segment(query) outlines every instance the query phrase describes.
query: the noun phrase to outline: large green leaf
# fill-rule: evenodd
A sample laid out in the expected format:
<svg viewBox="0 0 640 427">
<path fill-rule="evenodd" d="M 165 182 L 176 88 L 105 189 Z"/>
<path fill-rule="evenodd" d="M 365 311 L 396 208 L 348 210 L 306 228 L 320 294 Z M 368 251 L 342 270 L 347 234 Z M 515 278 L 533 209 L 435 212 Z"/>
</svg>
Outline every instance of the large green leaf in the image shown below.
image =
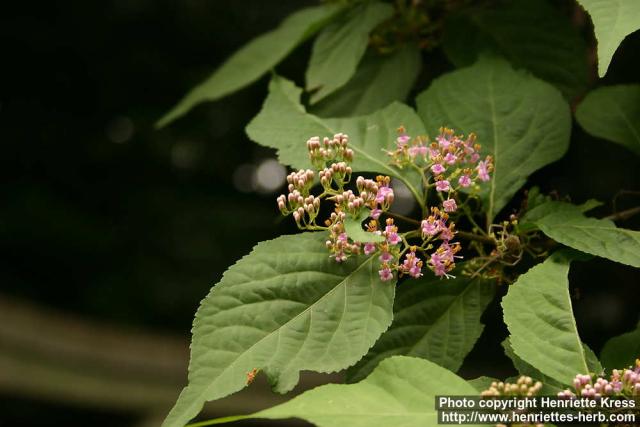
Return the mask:
<svg viewBox="0 0 640 427">
<path fill-rule="evenodd" d="M 590 134 L 622 145 L 640 155 L 640 85 L 621 85 L 598 88 L 587 95 L 576 110 L 576 120 Z"/>
<path fill-rule="evenodd" d="M 577 0 L 590 15 L 594 26 L 595 33 L 598 43 L 597 49 L 598 53 L 598 72 L 601 78 L 605 75 L 614 53 L 624 38 L 628 35 L 640 29 L 640 2 L 637 0 Z"/>
<path fill-rule="evenodd" d="M 311 103 L 317 102 L 344 85 L 355 73 L 357 66 L 365 52 L 368 44 L 369 34 L 376 26 L 393 15 L 395 9 L 389 4 L 371 1 L 364 3 L 353 10 L 345 19 L 332 23 L 323 30 L 315 41 L 306 74 L 306 87 L 308 91 L 316 90 L 311 97 Z"/>
<path fill-rule="evenodd" d="M 299 101 L 301 90 L 288 80 L 275 76 L 269 86 L 269 94 L 259 114 L 251 121 L 246 130 L 249 137 L 258 144 L 278 149 L 278 157 L 281 162 L 296 168 L 310 168 L 306 143 L 309 138 L 315 136 L 331 136 L 336 133 L 341 132 L 349 135 L 349 145 L 355 152 L 352 166 L 354 171 L 365 171 L 382 173 L 399 178 L 407 185 L 415 197 L 420 198 L 421 177 L 411 169 L 399 169 L 389 165 L 385 150 L 394 149 L 398 126 L 404 125 L 412 135 L 424 134 L 424 128 L 420 119 L 410 107 L 399 103 L 394 103 L 385 108 L 367 116 L 343 118 L 324 119 L 307 113 Z"/>
<path fill-rule="evenodd" d="M 490 182 L 483 186 L 482 196 L 486 205 L 487 217 L 490 222 L 521 187 L 531 173 L 563 156 L 568 147 L 571 123 L 569 107 L 557 89 L 525 72 L 515 70 L 503 59 L 483 57 L 474 65 L 445 75 L 435 80 L 430 87 L 417 97 L 418 114 L 423 118 L 427 129 L 436 129 L 441 126 L 448 126 L 466 134 L 476 132 L 484 153 L 493 154 L 495 168 Z"/>
<path fill-rule="evenodd" d="M 543 383 L 542 395 L 554 395 L 565 389 L 563 384 L 546 375 L 542 374 L 539 370 L 530 365 L 515 354 L 511 346 L 509 338 L 506 338 L 502 343 L 505 353 L 511 360 L 514 366 L 520 375 L 525 375 Z"/>
<path fill-rule="evenodd" d="M 570 257 L 567 252 L 561 251 L 554 254 L 541 264 L 537 265 L 521 276 L 509 289 L 502 302 L 505 322 L 510 332 L 510 343 L 514 353 L 527 364 L 562 384 L 570 384 L 577 373 L 585 374 L 590 372 L 590 362 L 579 336 L 574 318 L 568 284 L 568 276 Z"/>
<path fill-rule="evenodd" d="M 348 371 L 348 381 L 358 381 L 370 373 L 381 360 L 393 355 L 403 355 L 421 357 L 429 360 L 452 371 L 456 372 L 484 329 L 484 325 L 480 321 L 480 317 L 495 294 L 495 282 L 462 276 L 444 281 L 430 274 L 420 279 L 408 281 L 399 286 L 394 308 L 394 322 L 362 360 Z"/>
<path fill-rule="evenodd" d="M 601 360 L 605 368 L 610 370 L 615 369 L 620 369 L 635 365 L 636 359 L 640 358 L 640 322 L 636 329 L 612 338 L 606 342 L 601 352 Z"/>
<path fill-rule="evenodd" d="M 376 257 L 355 257 L 342 264 L 329 258 L 325 245 L 326 233 L 306 233 L 297 235 L 285 236 L 258 244 L 251 253 L 232 266 L 202 303 L 194 321 L 188 384 L 164 423 L 163 427 L 181 427 L 197 414 L 206 401 L 221 398 L 246 387 L 247 373 L 256 368 L 264 370 L 278 392 L 287 392 L 296 385 L 300 370 L 331 372 L 346 368 L 360 359 L 391 323 L 395 282 L 381 282 L 378 275 Z"/>
<path fill-rule="evenodd" d="M 528 0 L 513 0 L 491 8 L 483 7 L 468 9 L 448 19 L 444 29 L 443 42 L 444 51 L 456 66 L 466 66 L 472 64 L 482 52 L 491 52 L 502 55 L 515 65 L 526 68 L 539 77 L 555 85 L 569 98 L 581 93 L 586 88 L 588 73 L 586 45 L 579 33 L 567 18 L 545 0 L 532 1 Z"/>
<path fill-rule="evenodd" d="M 311 113 L 324 117 L 337 117 L 354 116 L 368 114 L 387 106 L 394 101 L 405 101 L 420 70 L 421 64 L 420 51 L 416 45 L 410 44 L 388 55 L 382 55 L 371 53 L 365 56 L 361 62 L 354 76 L 343 87 L 310 108 Z"/>
<path fill-rule="evenodd" d="M 545 234 L 558 242 L 583 252 L 602 257 L 636 267 L 640 267 L 640 232 L 616 227 L 612 221 L 604 219 L 589 218 L 585 216 L 577 206 L 562 202 L 548 202 L 533 209 L 523 218 L 523 222 L 532 222 Z"/>
<path fill-rule="evenodd" d="M 197 104 L 207 101 L 214 101 L 238 90 L 257 80 L 287 56 L 294 48 L 313 35 L 341 11 L 343 7 L 334 3 L 303 9 L 291 15 L 282 22 L 279 27 L 254 39 L 235 53 L 206 80 L 194 88 L 173 108 L 157 122 L 157 127 L 162 127 L 185 114 Z"/>
<path fill-rule="evenodd" d="M 367 378 L 357 384 L 327 384 L 308 391 L 282 404 L 249 416 L 231 417 L 219 420 L 222 422 L 250 418 L 285 419 L 294 417 L 304 419 L 320 427 L 411 427 L 434 426 L 438 424 L 438 416 L 435 406 L 436 396 L 445 395 L 477 395 L 475 388 L 453 373 L 427 360 L 401 356 L 396 356 L 384 360 Z"/>
</svg>

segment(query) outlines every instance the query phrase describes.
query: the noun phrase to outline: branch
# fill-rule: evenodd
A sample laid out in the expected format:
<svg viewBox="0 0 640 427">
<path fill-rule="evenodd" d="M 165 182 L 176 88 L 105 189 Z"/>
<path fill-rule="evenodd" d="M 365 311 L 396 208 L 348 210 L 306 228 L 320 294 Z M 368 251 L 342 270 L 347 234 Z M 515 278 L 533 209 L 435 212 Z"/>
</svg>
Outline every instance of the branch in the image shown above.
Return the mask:
<svg viewBox="0 0 640 427">
<path fill-rule="evenodd" d="M 626 210 L 614 213 L 603 218 L 604 219 L 606 219 L 614 221 L 621 220 L 625 220 L 630 218 L 639 213 L 640 213 L 640 206 L 632 208 Z"/>
</svg>

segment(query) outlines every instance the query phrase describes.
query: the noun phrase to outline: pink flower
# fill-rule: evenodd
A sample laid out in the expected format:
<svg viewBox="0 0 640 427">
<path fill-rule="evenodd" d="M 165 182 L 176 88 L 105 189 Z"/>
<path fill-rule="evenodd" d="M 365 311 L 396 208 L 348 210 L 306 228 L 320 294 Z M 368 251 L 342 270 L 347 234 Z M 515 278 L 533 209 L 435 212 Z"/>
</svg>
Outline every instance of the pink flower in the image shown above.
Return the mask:
<svg viewBox="0 0 640 427">
<path fill-rule="evenodd" d="M 452 239 L 453 239 L 454 236 L 452 230 L 446 227 L 442 227 L 441 232 L 439 237 L 441 240 L 448 241 Z"/>
<path fill-rule="evenodd" d="M 393 260 L 393 256 L 389 252 L 385 251 L 383 252 L 382 252 L 379 258 L 379 260 L 383 263 L 387 263 Z"/>
<path fill-rule="evenodd" d="M 416 255 L 414 251 L 412 251 L 407 254 L 403 263 L 401 267 L 402 271 L 410 275 L 415 278 L 419 278 L 422 274 L 421 272 L 422 262 Z"/>
<path fill-rule="evenodd" d="M 382 210 L 377 208 L 373 209 L 372 209 L 370 213 L 370 217 L 377 220 L 380 216 L 382 212 Z"/>
<path fill-rule="evenodd" d="M 409 151 L 409 155 L 413 158 L 419 155 L 426 155 L 427 151 L 427 147 L 423 145 L 415 145 L 411 147 L 410 147 L 408 151 Z"/>
<path fill-rule="evenodd" d="M 409 271 L 409 273 L 412 277 L 417 278 L 421 277 L 422 276 L 421 269 L 419 266 L 415 265 Z"/>
<path fill-rule="evenodd" d="M 451 165 L 455 164 L 457 160 L 457 156 L 451 153 L 447 153 L 447 154 L 444 158 L 445 163 Z"/>
<path fill-rule="evenodd" d="M 388 267 L 385 267 L 380 270 L 379 271 L 379 275 L 381 280 L 384 281 L 388 281 L 392 279 L 393 277 L 393 275 L 391 271 Z"/>
<path fill-rule="evenodd" d="M 440 247 L 438 251 L 442 254 L 441 255 L 442 260 L 449 262 L 454 262 L 454 254 L 451 245 L 447 242 L 443 242 Z"/>
<path fill-rule="evenodd" d="M 465 188 L 470 186 L 471 184 L 472 186 L 472 182 L 469 176 L 470 175 L 463 175 L 459 178 L 458 182 L 460 186 Z"/>
<path fill-rule="evenodd" d="M 446 137 L 442 135 L 438 135 L 440 136 L 436 137 L 436 140 L 442 149 L 446 150 L 450 145 L 451 144 L 450 140 Z"/>
<path fill-rule="evenodd" d="M 446 180 L 436 181 L 436 190 L 439 192 L 450 191 L 450 185 L 449 181 Z"/>
<path fill-rule="evenodd" d="M 400 243 L 401 241 L 401 239 L 397 232 L 390 232 L 386 234 L 387 242 L 391 244 L 392 245 L 396 245 Z"/>
<path fill-rule="evenodd" d="M 432 166 L 431 165 L 431 170 L 435 175 L 439 175 L 445 172 L 446 170 L 446 168 L 441 164 L 437 163 Z"/>
<path fill-rule="evenodd" d="M 488 172 L 487 161 L 480 161 L 477 166 L 476 168 L 478 173 L 478 178 L 482 181 L 487 181 L 491 178 L 490 177 Z"/>
<path fill-rule="evenodd" d="M 338 252 L 336 252 L 335 257 L 336 262 L 342 262 L 346 260 L 347 258 L 346 254 L 344 252 L 340 251 Z"/>
<path fill-rule="evenodd" d="M 376 247 L 375 243 L 367 242 L 369 243 L 365 243 L 364 248 L 364 252 L 366 255 L 370 255 L 376 251 Z"/>
<path fill-rule="evenodd" d="M 393 197 L 394 197 L 393 191 L 390 187 L 386 186 L 381 186 L 378 190 L 377 194 L 376 195 L 375 202 L 382 204 L 383 203 L 390 203 L 393 201 Z"/>
<path fill-rule="evenodd" d="M 432 236 L 436 235 L 439 231 L 439 227 L 433 221 L 425 220 L 427 219 L 423 220 L 421 224 L 422 232 L 423 236 Z"/>
<path fill-rule="evenodd" d="M 397 137 L 397 144 L 400 148 L 404 147 L 411 138 L 409 135 L 405 134 L 401 134 L 401 135 Z"/>
<path fill-rule="evenodd" d="M 438 149 L 430 148 L 428 150 L 430 160 L 435 160 L 440 155 L 440 151 Z"/>
<path fill-rule="evenodd" d="M 395 245 L 401 242 L 401 239 L 397 232 L 397 227 L 394 225 L 389 224 L 385 227 L 385 231 L 384 234 L 387 240 L 391 245 Z"/>
<path fill-rule="evenodd" d="M 443 206 L 446 213 L 455 212 L 457 209 L 457 205 L 455 199 L 453 199 L 449 198 L 449 199 L 443 201 Z"/>
<path fill-rule="evenodd" d="M 434 252 L 431 256 L 429 260 L 429 263 L 432 267 L 435 275 L 440 277 L 445 276 L 446 276 L 446 267 L 442 258 L 438 253 Z"/>
</svg>

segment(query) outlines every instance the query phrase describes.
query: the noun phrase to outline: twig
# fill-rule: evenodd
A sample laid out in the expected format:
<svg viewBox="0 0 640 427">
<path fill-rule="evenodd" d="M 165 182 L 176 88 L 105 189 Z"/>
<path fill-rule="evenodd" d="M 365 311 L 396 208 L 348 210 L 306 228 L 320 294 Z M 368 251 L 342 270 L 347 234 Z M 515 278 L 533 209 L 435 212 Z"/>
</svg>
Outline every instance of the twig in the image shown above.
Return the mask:
<svg viewBox="0 0 640 427">
<path fill-rule="evenodd" d="M 490 244 L 494 244 L 496 243 L 495 239 L 494 239 L 490 237 L 462 231 L 457 231 L 455 235 L 465 240 L 470 240 L 477 241 Z"/>
<path fill-rule="evenodd" d="M 614 213 L 603 218 L 604 219 L 613 220 L 611 221 L 623 220 L 628 219 L 637 214 L 640 213 L 640 206 L 632 208 L 626 210 Z"/>
<path fill-rule="evenodd" d="M 419 225 L 421 224 L 421 221 L 396 213 L 390 212 L 384 212 L 385 215 L 405 221 L 411 223 Z"/>
</svg>

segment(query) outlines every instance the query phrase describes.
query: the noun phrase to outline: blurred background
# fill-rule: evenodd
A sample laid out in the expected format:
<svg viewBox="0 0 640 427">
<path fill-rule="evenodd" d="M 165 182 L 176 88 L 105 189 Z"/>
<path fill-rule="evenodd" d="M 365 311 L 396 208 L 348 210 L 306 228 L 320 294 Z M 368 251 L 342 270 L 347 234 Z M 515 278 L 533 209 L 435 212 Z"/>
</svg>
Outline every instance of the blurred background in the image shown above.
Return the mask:
<svg viewBox="0 0 640 427">
<path fill-rule="evenodd" d="M 14 2 L 4 5 L 0 28 L 4 59 L 0 72 L 0 138 L 3 142 L 0 225 L 0 426 L 159 426 L 186 381 L 191 320 L 199 303 L 226 268 L 248 252 L 256 242 L 295 231 L 289 222 L 281 221 L 273 200 L 283 185 L 286 170 L 277 164 L 274 152 L 251 143 L 244 134 L 244 127 L 258 111 L 266 95 L 266 79 L 218 102 L 205 104 L 166 129 L 154 130 L 153 123 L 231 53 L 253 37 L 275 27 L 287 14 L 313 1 L 117 0 L 94 2 L 74 1 L 40 3 Z M 606 203 L 593 214 L 602 216 L 640 204 L 640 171 L 636 157 L 617 145 L 594 139 L 574 126 L 569 156 L 537 173 L 530 182 L 578 202 L 594 197 Z M 608 337 L 633 329 L 638 319 L 637 295 L 640 275 L 632 268 L 600 259 L 576 265 L 571 274 L 576 315 L 583 338 L 597 353 Z M 484 316 L 488 327 L 461 371 L 468 378 L 483 375 L 505 377 L 516 373 L 498 345 L 506 335 L 497 300 Z M 276 402 L 261 378 L 256 385 L 208 408 L 208 416 L 248 413 Z M 623 42 L 602 85 L 637 81 L 640 35 L 636 33 Z M 301 83 L 310 47 L 304 44 L 278 68 L 278 72 Z M 446 68 L 446 58 L 437 50 L 425 57 L 426 67 L 419 79 L 421 89 Z M 305 376 L 302 389 L 337 377 Z M 638 217 L 618 224 L 640 230 Z M 613 198 L 620 189 L 627 191 L 613 204 Z"/>
</svg>

